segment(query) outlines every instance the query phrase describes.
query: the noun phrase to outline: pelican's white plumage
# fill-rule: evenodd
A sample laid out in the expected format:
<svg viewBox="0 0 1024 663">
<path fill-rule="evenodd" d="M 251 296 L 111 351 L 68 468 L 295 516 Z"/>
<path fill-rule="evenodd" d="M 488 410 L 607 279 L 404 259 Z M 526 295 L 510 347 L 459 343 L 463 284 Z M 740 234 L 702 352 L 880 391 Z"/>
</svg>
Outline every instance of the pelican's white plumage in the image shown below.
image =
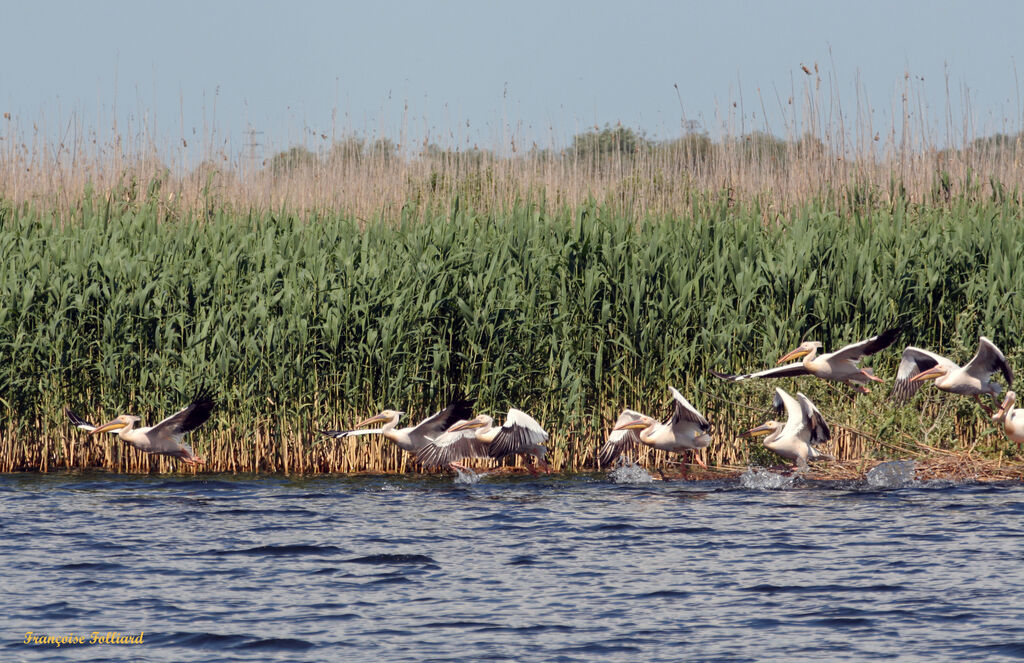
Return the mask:
<svg viewBox="0 0 1024 663">
<path fill-rule="evenodd" d="M 1000 371 L 1007 381 L 1007 386 L 1012 386 L 1013 372 L 1000 349 L 986 337 L 980 337 L 977 351 L 971 360 L 962 367 L 942 356 L 910 345 L 903 352 L 892 394 L 895 399 L 905 401 L 914 395 L 919 389 L 923 380 L 934 379 L 936 387 L 946 392 L 974 396 L 981 405 L 979 395 L 990 394 L 994 401 L 1003 388 L 1000 384 L 993 382 L 991 376 Z"/>
<path fill-rule="evenodd" d="M 409 453 L 416 454 L 427 444 L 444 433 L 452 425 L 458 421 L 466 419 L 472 415 L 472 401 L 460 399 L 452 402 L 446 408 L 423 420 L 415 426 L 398 429 L 394 428 L 405 413 L 401 411 L 385 410 L 357 424 L 354 430 L 321 430 L 322 434 L 328 437 L 337 439 L 365 435 L 382 435 Z M 383 422 L 383 426 L 379 428 L 363 429 L 362 427 Z"/>
<path fill-rule="evenodd" d="M 423 447 L 416 457 L 426 467 L 442 467 L 448 465 L 457 465 L 458 461 L 467 458 L 491 457 L 497 459 L 520 454 L 536 457 L 544 465 L 547 449 L 544 444 L 548 439 L 548 434 L 534 418 L 519 409 L 510 408 L 502 426 L 494 426 L 493 418 L 485 414 L 479 415 L 473 419 L 456 423 L 443 434 Z"/>
<path fill-rule="evenodd" d="M 104 432 L 116 432 L 119 438 L 131 446 L 143 452 L 174 457 L 189 465 L 205 464 L 205 459 L 196 456 L 191 446 L 182 442 L 184 436 L 206 422 L 215 406 L 215 402 L 209 393 L 199 393 L 188 406 L 151 427 L 134 428 L 135 423 L 141 421 L 140 417 L 124 414 L 100 426 L 93 426 L 66 407 L 65 412 L 72 424 L 92 435 Z"/>
<path fill-rule="evenodd" d="M 773 420 L 745 432 L 744 435 L 767 435 L 763 442 L 765 447 L 802 468 L 807 467 L 807 461 L 819 458 L 835 459 L 817 450 L 815 446 L 830 439 L 830 432 L 828 426 L 820 412 L 812 402 L 802 393 L 798 392 L 796 398 L 780 388 L 776 388 L 772 404 L 778 414 L 785 412 L 788 417 L 785 424 Z"/>
<path fill-rule="evenodd" d="M 1010 390 L 1007 393 L 998 412 L 992 416 L 993 420 L 1002 425 L 1005 433 L 1010 440 L 1016 442 L 1019 446 L 1024 444 L 1024 409 L 1013 407 L 1016 397 L 1014 391 Z"/>
<path fill-rule="evenodd" d="M 659 422 L 651 417 L 632 410 L 624 410 L 616 421 L 613 430 L 598 456 L 600 466 L 608 466 L 627 450 L 633 448 L 638 444 L 644 444 L 653 448 L 679 454 L 696 451 L 709 445 L 711 441 L 709 433 L 710 424 L 678 390 L 670 386 L 670 392 L 673 398 L 673 410 L 669 418 L 664 422 Z M 704 462 L 694 456 L 695 461 L 702 466 L 707 467 Z"/>
<path fill-rule="evenodd" d="M 807 341 L 779 359 L 779 363 L 803 357 L 802 361 L 775 368 L 753 373 L 739 375 L 728 375 L 711 371 L 716 377 L 732 381 L 738 381 L 753 378 L 770 378 L 793 377 L 804 375 L 813 375 L 820 378 L 849 384 L 864 392 L 869 381 L 881 381 L 870 368 L 861 368 L 857 364 L 863 357 L 874 354 L 892 345 L 901 333 L 901 328 L 892 328 L 868 339 L 847 345 L 837 351 L 816 356 L 822 344 L 816 341 Z"/>
</svg>

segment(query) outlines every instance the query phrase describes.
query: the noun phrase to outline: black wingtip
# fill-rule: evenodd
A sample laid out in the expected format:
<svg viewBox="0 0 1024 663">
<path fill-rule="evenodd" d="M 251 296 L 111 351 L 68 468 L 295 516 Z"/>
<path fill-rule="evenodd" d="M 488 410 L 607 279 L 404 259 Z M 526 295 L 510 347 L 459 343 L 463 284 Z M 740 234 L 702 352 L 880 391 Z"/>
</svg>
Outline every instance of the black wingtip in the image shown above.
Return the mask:
<svg viewBox="0 0 1024 663">
<path fill-rule="evenodd" d="M 900 325 L 899 326 L 893 327 L 886 330 L 879 335 L 879 341 L 885 344 L 884 347 L 888 347 L 897 340 L 904 330 L 904 326 Z"/>
<path fill-rule="evenodd" d="M 83 425 L 91 425 L 83 419 L 70 409 L 69 407 L 65 406 L 64 411 L 65 414 L 71 423 L 76 426 Z"/>
<path fill-rule="evenodd" d="M 731 375 L 723 373 L 710 369 L 709 368 L 709 373 L 716 377 L 720 379 L 731 381 L 735 380 L 735 375 Z"/>
<path fill-rule="evenodd" d="M 213 390 L 205 385 L 201 385 L 195 392 L 195 394 L 191 400 L 191 405 L 202 405 L 208 407 L 212 410 L 217 406 Z"/>
</svg>

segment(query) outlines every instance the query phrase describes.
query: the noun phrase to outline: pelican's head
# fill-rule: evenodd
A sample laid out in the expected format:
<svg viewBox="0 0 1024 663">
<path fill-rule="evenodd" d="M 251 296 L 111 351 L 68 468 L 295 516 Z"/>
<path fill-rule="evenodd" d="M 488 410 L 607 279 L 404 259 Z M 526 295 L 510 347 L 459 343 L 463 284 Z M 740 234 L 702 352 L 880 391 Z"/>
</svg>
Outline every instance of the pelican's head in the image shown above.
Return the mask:
<svg viewBox="0 0 1024 663">
<path fill-rule="evenodd" d="M 910 378 L 909 382 L 916 382 L 928 379 L 936 379 L 948 374 L 950 370 L 948 367 L 937 364 L 931 368 L 920 373 Z"/>
<path fill-rule="evenodd" d="M 396 423 L 405 412 L 387 409 L 380 412 L 380 413 L 361 422 L 356 424 L 355 428 L 361 428 L 378 423 Z"/>
<path fill-rule="evenodd" d="M 137 416 L 122 414 L 116 418 L 96 428 L 90 432 L 90 435 L 95 435 L 99 433 L 130 427 L 135 423 L 141 421 L 141 418 Z"/>
<path fill-rule="evenodd" d="M 1015 403 L 1015 392 L 1011 390 L 1006 393 L 1006 394 L 1000 408 L 992 417 L 993 420 L 1001 420 L 1006 416 Z"/>
<path fill-rule="evenodd" d="M 642 430 L 656 423 L 655 419 L 646 415 L 640 415 L 639 417 L 629 422 L 620 425 L 613 428 L 613 431 L 628 430 Z"/>
<path fill-rule="evenodd" d="M 490 428 L 493 426 L 493 418 L 490 416 L 485 414 L 481 414 L 470 420 L 462 421 L 458 422 L 448 429 L 449 432 L 453 432 L 467 430 L 471 429 Z"/>
<path fill-rule="evenodd" d="M 796 348 L 778 360 L 778 364 L 797 359 L 816 351 L 822 347 L 822 343 L 817 341 L 805 341 Z"/>
<path fill-rule="evenodd" d="M 741 434 L 742 437 L 752 436 L 769 435 L 781 430 L 784 424 L 773 420 L 771 420 L 759 426 L 748 430 Z"/>
</svg>

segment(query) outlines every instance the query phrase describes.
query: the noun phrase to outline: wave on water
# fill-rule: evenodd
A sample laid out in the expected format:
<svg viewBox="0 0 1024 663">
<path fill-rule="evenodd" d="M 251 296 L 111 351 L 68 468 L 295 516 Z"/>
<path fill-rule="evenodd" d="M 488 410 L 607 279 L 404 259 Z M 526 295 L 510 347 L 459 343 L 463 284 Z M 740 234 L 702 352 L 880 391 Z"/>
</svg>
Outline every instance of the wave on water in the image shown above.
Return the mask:
<svg viewBox="0 0 1024 663">
<path fill-rule="evenodd" d="M 916 485 L 915 474 L 915 462 L 910 460 L 896 461 L 884 462 L 868 471 L 866 478 L 868 486 L 877 489 L 889 489 L 902 488 Z"/>
<path fill-rule="evenodd" d="M 290 545 L 270 545 L 234 550 L 210 550 L 195 554 L 201 555 L 212 554 L 218 556 L 240 555 L 245 556 L 271 556 L 314 555 L 330 555 L 342 552 L 342 549 L 331 545 L 314 545 L 292 544 Z"/>
<path fill-rule="evenodd" d="M 607 474 L 607 479 L 611 482 L 617 484 L 648 484 L 653 482 L 653 478 L 646 470 L 639 466 L 634 464 L 619 466 Z"/>
<path fill-rule="evenodd" d="M 785 490 L 793 487 L 795 480 L 795 476 L 791 475 L 787 476 L 774 473 L 764 468 L 756 467 L 751 467 L 740 476 L 740 483 L 743 488 L 753 490 Z"/>
</svg>

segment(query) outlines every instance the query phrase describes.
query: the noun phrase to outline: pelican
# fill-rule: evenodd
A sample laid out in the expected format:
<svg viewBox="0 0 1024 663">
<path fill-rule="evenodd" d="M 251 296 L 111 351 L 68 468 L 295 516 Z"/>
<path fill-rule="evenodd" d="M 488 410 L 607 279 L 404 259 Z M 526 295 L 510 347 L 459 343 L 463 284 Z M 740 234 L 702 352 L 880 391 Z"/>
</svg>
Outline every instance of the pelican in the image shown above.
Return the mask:
<svg viewBox="0 0 1024 663">
<path fill-rule="evenodd" d="M 1019 448 L 1024 442 L 1024 409 L 1018 408 L 1013 408 L 1015 401 L 1015 392 L 1010 389 L 1006 394 L 999 411 L 991 418 L 998 423 L 1002 424 L 1005 433 L 1010 440 L 1018 443 Z"/>
<path fill-rule="evenodd" d="M 787 412 L 787 420 L 785 424 L 771 420 L 742 434 L 744 436 L 768 435 L 763 442 L 765 447 L 782 457 L 793 462 L 795 467 L 806 469 L 808 460 L 822 459 L 835 460 L 832 456 L 818 451 L 815 446 L 830 439 L 830 431 L 821 414 L 811 401 L 802 393 L 798 392 L 795 399 L 788 393 L 780 388 L 776 388 L 772 405 L 778 414 Z"/>
<path fill-rule="evenodd" d="M 87 422 L 66 407 L 65 412 L 72 424 L 81 429 L 88 431 L 90 436 L 105 432 L 116 432 L 119 438 L 133 447 L 143 452 L 174 457 L 189 465 L 205 464 L 205 460 L 197 456 L 189 445 L 182 442 L 183 437 L 206 422 L 215 406 L 215 402 L 210 394 L 201 391 L 188 406 L 151 427 L 133 428 L 142 419 L 137 416 L 123 414 L 100 426 L 95 426 Z"/>
<path fill-rule="evenodd" d="M 815 341 L 806 341 L 777 361 L 781 363 L 802 357 L 802 361 L 754 373 L 738 375 L 728 375 L 711 371 L 716 377 L 731 381 L 738 381 L 751 378 L 774 378 L 813 375 L 820 378 L 849 384 L 863 393 L 870 392 L 865 385 L 870 381 L 883 382 L 873 372 L 872 368 L 861 368 L 856 365 L 863 357 L 874 354 L 890 346 L 901 333 L 902 328 L 891 328 L 869 339 L 848 345 L 837 351 L 816 356 L 823 343 Z"/>
<path fill-rule="evenodd" d="M 473 401 L 460 399 L 454 401 L 442 410 L 423 420 L 416 426 L 398 429 L 394 428 L 405 413 L 401 411 L 386 410 L 357 424 L 355 430 L 322 430 L 322 434 L 331 438 L 339 438 L 379 434 L 390 440 L 402 449 L 414 455 L 433 439 L 441 435 L 454 423 L 472 416 Z M 384 422 L 383 427 L 367 429 L 361 427 Z"/>
<path fill-rule="evenodd" d="M 689 453 L 691 460 L 706 468 L 707 464 L 694 453 L 710 444 L 710 423 L 671 385 L 669 389 L 673 398 L 673 410 L 671 416 L 663 423 L 641 413 L 626 409 L 620 414 L 606 443 L 600 451 L 598 460 L 600 466 L 607 466 L 616 460 L 626 449 L 633 448 L 642 443 L 653 448 L 679 454 Z"/>
<path fill-rule="evenodd" d="M 426 467 L 436 468 L 446 465 L 465 470 L 457 461 L 466 458 L 477 458 L 488 457 L 496 459 L 519 454 L 536 457 L 543 467 L 547 468 L 546 458 L 547 448 L 542 444 L 548 440 L 549 435 L 534 418 L 520 410 L 511 407 L 502 426 L 495 426 L 492 416 L 482 414 L 470 420 L 458 422 L 441 435 L 422 448 L 416 458 Z"/>
<path fill-rule="evenodd" d="M 973 396 L 982 408 L 991 415 L 993 411 L 981 401 L 980 394 L 990 394 L 994 403 L 998 404 L 997 395 L 1004 389 L 1001 385 L 990 380 L 991 376 L 998 371 L 1005 377 L 1008 386 L 1012 386 L 1013 372 L 999 348 L 986 337 L 980 337 L 977 351 L 973 358 L 963 367 L 940 355 L 909 345 L 903 352 L 892 394 L 896 400 L 906 401 L 918 391 L 923 380 L 935 379 L 935 385 L 941 390 L 957 394 Z"/>
</svg>

